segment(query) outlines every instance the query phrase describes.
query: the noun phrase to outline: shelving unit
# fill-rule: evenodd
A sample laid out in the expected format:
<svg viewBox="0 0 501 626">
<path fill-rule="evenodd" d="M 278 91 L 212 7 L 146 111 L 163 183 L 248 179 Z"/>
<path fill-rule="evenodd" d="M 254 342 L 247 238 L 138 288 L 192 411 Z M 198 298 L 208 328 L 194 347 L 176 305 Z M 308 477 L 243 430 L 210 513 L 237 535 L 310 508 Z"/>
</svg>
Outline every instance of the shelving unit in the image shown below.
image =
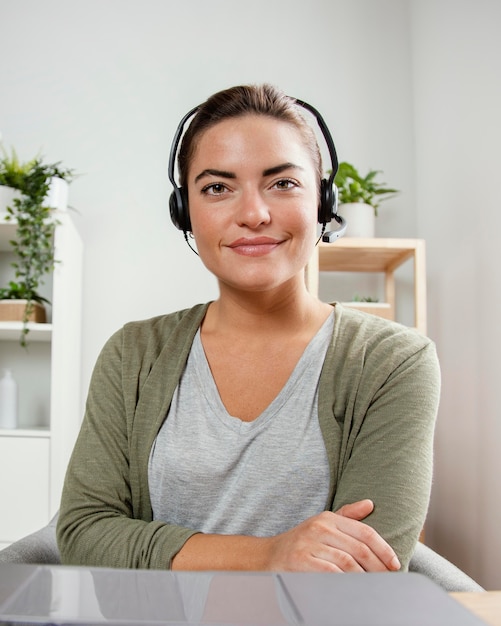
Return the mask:
<svg viewBox="0 0 501 626">
<path fill-rule="evenodd" d="M 378 310 L 377 306 L 364 307 L 357 303 L 344 303 L 348 305 L 374 312 L 389 319 L 395 319 L 396 286 L 395 275 L 396 269 L 409 260 L 413 260 L 414 272 L 414 327 L 426 335 L 426 282 L 425 241 L 420 239 L 373 238 L 343 238 L 332 244 L 321 242 L 316 248 L 306 272 L 306 284 L 311 293 L 318 295 L 319 289 L 319 272 L 355 272 L 382 273 L 384 277 L 385 305 Z"/>
<path fill-rule="evenodd" d="M 41 293 L 52 302 L 48 324 L 30 324 L 26 349 L 19 345 L 22 322 L 0 322 L 0 368 L 10 368 L 18 384 L 19 398 L 19 428 L 11 430 L 0 430 L 0 501 L 3 505 L 0 520 L 0 548 L 43 526 L 58 510 L 63 481 L 67 465 L 80 424 L 80 354 L 83 245 L 68 212 L 58 212 L 54 238 L 55 258 L 59 261 Z M 16 225 L 5 221 L 0 215 L 0 277 L 4 283 L 7 277 L 13 279 L 11 248 L 9 241 L 15 237 Z"/>
<path fill-rule="evenodd" d="M 46 342 L 51 340 L 52 332 L 52 324 L 49 323 L 43 324 L 28 323 L 29 335 L 29 342 Z M 21 325 L 19 322 L 0 322 L 0 341 L 14 340 L 18 340 L 20 335 Z"/>
</svg>

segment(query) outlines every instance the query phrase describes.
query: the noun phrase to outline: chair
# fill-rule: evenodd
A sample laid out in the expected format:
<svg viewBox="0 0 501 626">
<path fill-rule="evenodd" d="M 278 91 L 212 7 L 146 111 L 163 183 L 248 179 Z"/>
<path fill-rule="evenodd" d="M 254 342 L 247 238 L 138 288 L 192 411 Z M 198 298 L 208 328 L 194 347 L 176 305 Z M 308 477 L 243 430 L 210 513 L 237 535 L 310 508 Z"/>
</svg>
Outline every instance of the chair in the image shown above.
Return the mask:
<svg viewBox="0 0 501 626">
<path fill-rule="evenodd" d="M 61 560 L 56 538 L 56 527 L 58 515 L 57 513 L 50 522 L 44 527 L 27 536 L 22 538 L 0 551 L 0 563 L 7 562 L 13 563 L 44 564 L 60 564 Z"/>
<path fill-rule="evenodd" d="M 425 575 L 449 592 L 465 591 L 472 592 L 485 591 L 482 587 L 466 574 L 446 559 L 424 544 L 419 542 L 411 559 L 409 567 L 409 571 Z M 57 514 L 45 527 L 15 542 L 6 548 L 0 551 L 0 563 L 7 562 L 57 565 L 61 563 L 60 556 L 56 540 L 56 534 Z"/>
<path fill-rule="evenodd" d="M 409 564 L 409 571 L 423 574 L 429 578 L 449 592 L 477 592 L 486 591 L 478 583 L 452 563 L 424 544 L 420 542 L 418 542 Z"/>
</svg>

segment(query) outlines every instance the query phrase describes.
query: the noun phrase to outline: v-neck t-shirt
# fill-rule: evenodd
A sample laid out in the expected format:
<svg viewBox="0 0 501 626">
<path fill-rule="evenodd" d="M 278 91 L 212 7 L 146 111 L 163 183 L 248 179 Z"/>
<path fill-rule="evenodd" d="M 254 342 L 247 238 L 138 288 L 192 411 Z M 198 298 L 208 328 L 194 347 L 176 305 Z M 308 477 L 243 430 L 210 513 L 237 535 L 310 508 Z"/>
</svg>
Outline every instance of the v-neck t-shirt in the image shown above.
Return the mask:
<svg viewBox="0 0 501 626">
<path fill-rule="evenodd" d="M 148 475 L 153 518 L 207 533 L 270 536 L 283 532 L 325 509 L 328 497 L 329 481 L 329 463 L 318 419 L 318 384 L 334 323 L 334 311 L 308 344 L 286 383 L 272 402 L 256 419 L 246 422 L 230 415 L 222 402 L 203 348 L 199 330 L 195 337 L 185 369 L 174 394 L 168 414 L 156 438 L 149 459 Z"/>
</svg>

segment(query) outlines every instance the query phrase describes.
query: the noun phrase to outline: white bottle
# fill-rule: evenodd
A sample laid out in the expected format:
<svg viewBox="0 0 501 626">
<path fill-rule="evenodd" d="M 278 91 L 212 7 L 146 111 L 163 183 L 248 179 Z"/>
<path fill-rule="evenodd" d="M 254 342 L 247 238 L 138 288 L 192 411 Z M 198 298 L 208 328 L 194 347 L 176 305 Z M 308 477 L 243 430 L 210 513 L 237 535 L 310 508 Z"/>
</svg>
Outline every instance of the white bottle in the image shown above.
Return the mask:
<svg viewBox="0 0 501 626">
<path fill-rule="evenodd" d="M 10 370 L 4 369 L 3 376 L 0 380 L 0 428 L 7 429 L 14 429 L 17 425 L 17 413 L 18 395 L 17 384 L 12 375 Z"/>
</svg>

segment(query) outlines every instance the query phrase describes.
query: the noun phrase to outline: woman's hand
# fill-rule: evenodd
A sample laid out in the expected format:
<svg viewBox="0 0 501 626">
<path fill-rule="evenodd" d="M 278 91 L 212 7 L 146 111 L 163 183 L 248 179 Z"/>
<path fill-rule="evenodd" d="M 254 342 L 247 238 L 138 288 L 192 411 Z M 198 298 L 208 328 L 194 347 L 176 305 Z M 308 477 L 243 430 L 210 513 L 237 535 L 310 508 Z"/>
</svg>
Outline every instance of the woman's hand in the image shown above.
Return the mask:
<svg viewBox="0 0 501 626">
<path fill-rule="evenodd" d="M 335 513 L 325 511 L 306 520 L 290 530 L 273 537 L 264 537 L 194 534 L 184 545 L 172 561 L 171 568 L 178 570 L 236 570 L 320 572 L 370 572 L 393 571 L 401 568 L 394 551 L 375 530 L 361 521 L 374 510 L 374 503 L 369 500 L 362 500 L 342 507 Z"/>
<path fill-rule="evenodd" d="M 375 530 L 361 521 L 372 512 L 374 505 L 371 500 L 362 500 L 342 507 L 336 513 L 325 511 L 306 520 L 290 530 L 270 539 L 271 543 L 269 555 L 269 569 L 287 571 L 338 572 L 371 572 L 394 571 L 400 569 L 400 564 L 394 551 Z"/>
</svg>

